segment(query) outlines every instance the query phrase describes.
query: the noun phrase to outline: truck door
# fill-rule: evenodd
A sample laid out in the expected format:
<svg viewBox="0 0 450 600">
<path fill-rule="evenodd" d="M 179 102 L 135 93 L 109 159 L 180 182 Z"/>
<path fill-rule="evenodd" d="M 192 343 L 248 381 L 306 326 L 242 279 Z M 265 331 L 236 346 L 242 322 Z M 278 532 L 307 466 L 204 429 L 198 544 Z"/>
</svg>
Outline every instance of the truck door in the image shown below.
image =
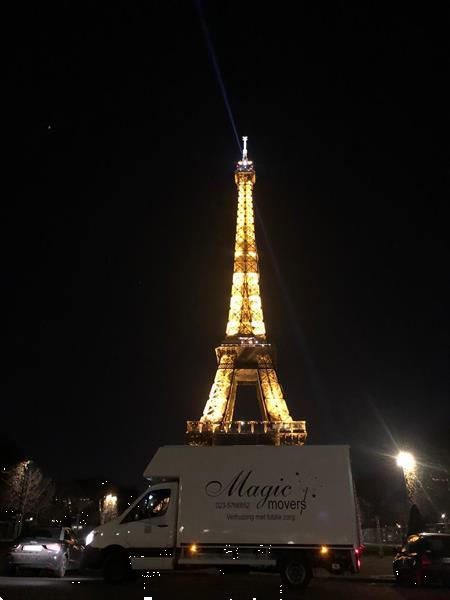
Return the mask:
<svg viewBox="0 0 450 600">
<path fill-rule="evenodd" d="M 125 530 L 126 545 L 130 555 L 131 564 L 134 569 L 158 570 L 171 569 L 174 565 L 174 554 L 176 542 L 177 503 L 178 489 L 178 484 L 174 482 L 157 484 L 151 487 L 133 508 L 127 514 L 121 522 Z"/>
</svg>

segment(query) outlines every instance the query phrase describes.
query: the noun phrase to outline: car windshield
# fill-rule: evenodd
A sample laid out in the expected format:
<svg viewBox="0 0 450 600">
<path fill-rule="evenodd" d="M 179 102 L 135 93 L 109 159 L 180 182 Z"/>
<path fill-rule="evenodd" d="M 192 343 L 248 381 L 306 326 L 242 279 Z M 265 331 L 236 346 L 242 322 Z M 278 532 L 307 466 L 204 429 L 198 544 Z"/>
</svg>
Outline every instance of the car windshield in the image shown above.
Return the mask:
<svg viewBox="0 0 450 600">
<path fill-rule="evenodd" d="M 31 531 L 28 537 L 45 538 L 49 538 L 58 539 L 60 538 L 61 530 L 60 528 L 38 528 L 32 531 Z"/>
</svg>

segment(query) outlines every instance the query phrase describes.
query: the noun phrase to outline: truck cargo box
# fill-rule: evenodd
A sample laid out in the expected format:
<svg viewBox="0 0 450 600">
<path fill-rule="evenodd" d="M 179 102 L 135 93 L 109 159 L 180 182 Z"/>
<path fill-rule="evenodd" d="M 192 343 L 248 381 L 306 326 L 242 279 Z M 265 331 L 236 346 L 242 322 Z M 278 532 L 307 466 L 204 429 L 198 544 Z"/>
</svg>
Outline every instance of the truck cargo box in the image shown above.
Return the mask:
<svg viewBox="0 0 450 600">
<path fill-rule="evenodd" d="M 250 544 L 316 547 L 322 544 L 337 547 L 359 547 L 359 534 L 348 446 L 320 446 L 220 446 L 212 447 L 166 446 L 159 449 L 145 470 L 144 475 L 151 483 L 174 480 L 179 482 L 177 530 L 177 547 L 189 544 Z"/>
</svg>

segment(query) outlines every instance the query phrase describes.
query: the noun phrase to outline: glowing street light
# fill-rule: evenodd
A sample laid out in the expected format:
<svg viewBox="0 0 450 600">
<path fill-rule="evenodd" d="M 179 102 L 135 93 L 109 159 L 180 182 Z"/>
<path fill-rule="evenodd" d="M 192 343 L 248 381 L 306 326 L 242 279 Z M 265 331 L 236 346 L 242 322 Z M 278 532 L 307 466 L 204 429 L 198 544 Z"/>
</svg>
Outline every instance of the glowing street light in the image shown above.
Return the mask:
<svg viewBox="0 0 450 600">
<path fill-rule="evenodd" d="M 116 496 L 112 494 L 108 494 L 105 498 L 105 502 L 108 506 L 109 505 L 115 506 L 117 502 L 117 496 Z"/>
<path fill-rule="evenodd" d="M 117 516 L 117 501 L 118 499 L 116 495 L 109 493 L 100 501 L 100 517 L 101 525 L 116 518 Z"/>
<path fill-rule="evenodd" d="M 405 473 L 414 471 L 416 466 L 416 462 L 414 457 L 410 452 L 401 451 L 397 456 L 396 462 L 398 466 L 402 468 Z"/>
</svg>

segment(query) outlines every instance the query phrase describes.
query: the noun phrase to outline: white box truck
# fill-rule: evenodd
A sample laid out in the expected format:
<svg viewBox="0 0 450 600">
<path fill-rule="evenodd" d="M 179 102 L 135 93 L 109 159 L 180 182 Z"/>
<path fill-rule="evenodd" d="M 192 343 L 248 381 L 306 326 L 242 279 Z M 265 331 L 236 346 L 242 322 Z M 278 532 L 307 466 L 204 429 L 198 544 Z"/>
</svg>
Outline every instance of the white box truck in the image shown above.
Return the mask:
<svg viewBox="0 0 450 600">
<path fill-rule="evenodd" d="M 303 587 L 307 585 L 314 567 L 323 567 L 338 573 L 359 571 L 360 537 L 348 446 L 238 446 L 166 446 L 159 449 L 143 473 L 151 485 L 120 517 L 97 528 L 88 535 L 85 566 L 100 567 L 106 579 L 112 581 L 123 579 L 129 570 L 169 570 L 193 567 L 216 567 L 222 570 L 278 570 L 289 587 Z"/>
</svg>

